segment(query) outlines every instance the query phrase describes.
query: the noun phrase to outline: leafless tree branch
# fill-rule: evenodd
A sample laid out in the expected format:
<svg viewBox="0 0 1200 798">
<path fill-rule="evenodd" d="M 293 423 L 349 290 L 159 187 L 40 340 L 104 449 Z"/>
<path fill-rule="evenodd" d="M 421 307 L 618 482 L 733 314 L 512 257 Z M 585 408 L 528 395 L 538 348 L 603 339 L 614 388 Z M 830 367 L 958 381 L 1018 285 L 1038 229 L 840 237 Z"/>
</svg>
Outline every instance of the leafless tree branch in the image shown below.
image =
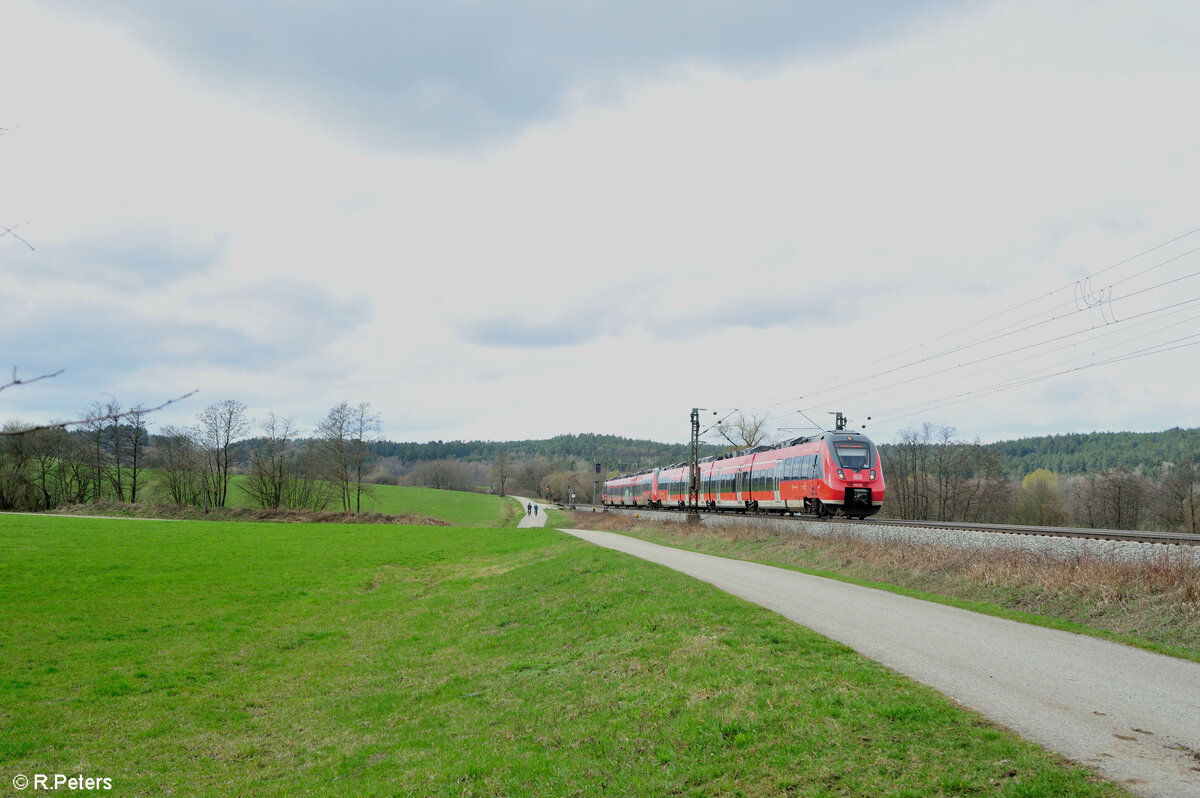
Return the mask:
<svg viewBox="0 0 1200 798">
<path fill-rule="evenodd" d="M 19 224 L 11 227 L 0 225 L 0 239 L 6 235 L 11 235 L 19 241 L 24 244 L 32 251 L 36 251 L 31 243 L 15 232 L 15 228 L 20 226 Z"/>
<path fill-rule="evenodd" d="M 14 367 L 11 381 L 6 384 L 0 385 L 0 391 L 19 385 L 28 384 L 45 379 L 53 378 L 63 373 L 63 368 L 55 372 L 28 379 L 18 379 L 16 366 Z"/>
<path fill-rule="evenodd" d="M 92 415 L 85 418 L 56 422 L 24 428 L 0 430 L 0 436 L 22 435 L 45 430 L 63 428 L 102 421 L 120 420 L 133 415 L 142 415 L 156 411 L 194 395 L 198 391 L 194 390 L 183 395 L 170 399 L 155 407 L 147 408 L 136 408 L 122 412 Z M 26 385 L 41 380 L 55 377 L 64 372 L 62 370 L 28 379 L 19 379 L 14 367 L 12 380 L 8 383 L 0 386 L 0 391 L 19 385 Z"/>
</svg>

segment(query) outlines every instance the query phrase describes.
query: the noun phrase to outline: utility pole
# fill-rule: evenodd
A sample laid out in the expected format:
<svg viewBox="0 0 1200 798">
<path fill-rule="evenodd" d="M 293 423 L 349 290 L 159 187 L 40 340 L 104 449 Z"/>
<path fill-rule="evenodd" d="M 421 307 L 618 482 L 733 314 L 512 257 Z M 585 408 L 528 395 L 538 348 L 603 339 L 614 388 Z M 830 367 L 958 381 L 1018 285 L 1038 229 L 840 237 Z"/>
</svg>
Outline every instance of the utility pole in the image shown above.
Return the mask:
<svg viewBox="0 0 1200 798">
<path fill-rule="evenodd" d="M 689 495 L 688 499 L 689 521 L 699 522 L 699 484 L 700 480 L 699 465 L 699 408 L 693 408 L 691 412 L 691 432 L 689 452 Z"/>
</svg>

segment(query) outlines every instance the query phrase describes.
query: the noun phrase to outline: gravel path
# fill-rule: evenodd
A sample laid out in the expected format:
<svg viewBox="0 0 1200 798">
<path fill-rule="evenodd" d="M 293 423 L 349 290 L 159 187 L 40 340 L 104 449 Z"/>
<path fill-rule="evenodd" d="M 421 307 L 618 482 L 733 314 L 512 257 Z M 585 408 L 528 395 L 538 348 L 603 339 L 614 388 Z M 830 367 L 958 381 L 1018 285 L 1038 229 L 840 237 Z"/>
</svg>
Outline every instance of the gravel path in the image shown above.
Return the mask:
<svg viewBox="0 0 1200 798">
<path fill-rule="evenodd" d="M 1176 659 L 1084 636 L 1037 627 L 788 570 L 660 546 L 618 534 L 583 530 L 564 530 L 585 540 L 673 568 L 780 614 L 942 692 L 954 700 L 1040 744 L 1115 781 L 1135 793 L 1146 796 L 1200 796 L 1200 663 Z"/>
<path fill-rule="evenodd" d="M 513 496 L 509 496 L 516 500 L 524 513 L 530 505 L 539 508 L 536 515 L 528 513 L 519 521 L 518 528 L 535 527 L 544 527 L 546 523 L 545 505 L 524 497 Z"/>
</svg>

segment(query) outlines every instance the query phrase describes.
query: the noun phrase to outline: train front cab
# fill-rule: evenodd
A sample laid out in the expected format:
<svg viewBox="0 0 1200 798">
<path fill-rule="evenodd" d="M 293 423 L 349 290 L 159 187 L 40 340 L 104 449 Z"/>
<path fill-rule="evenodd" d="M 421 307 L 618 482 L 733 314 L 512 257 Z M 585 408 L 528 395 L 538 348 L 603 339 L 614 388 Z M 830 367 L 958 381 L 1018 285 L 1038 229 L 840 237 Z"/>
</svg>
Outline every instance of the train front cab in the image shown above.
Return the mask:
<svg viewBox="0 0 1200 798">
<path fill-rule="evenodd" d="M 822 457 L 825 470 L 818 496 L 820 507 L 825 513 L 861 518 L 876 514 L 882 506 L 885 492 L 885 482 L 877 450 L 872 441 L 861 434 L 841 431 L 828 433 L 823 438 Z"/>
</svg>

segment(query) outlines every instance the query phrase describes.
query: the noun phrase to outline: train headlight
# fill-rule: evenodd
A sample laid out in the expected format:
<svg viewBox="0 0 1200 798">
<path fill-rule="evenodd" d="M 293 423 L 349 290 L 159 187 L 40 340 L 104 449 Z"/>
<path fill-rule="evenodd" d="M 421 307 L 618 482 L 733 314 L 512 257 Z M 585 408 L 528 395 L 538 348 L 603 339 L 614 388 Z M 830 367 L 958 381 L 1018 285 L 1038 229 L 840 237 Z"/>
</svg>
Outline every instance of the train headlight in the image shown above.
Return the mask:
<svg viewBox="0 0 1200 798">
<path fill-rule="evenodd" d="M 839 479 L 843 480 L 845 479 L 845 475 L 844 474 L 843 469 L 839 468 L 837 470 L 837 475 Z"/>
<path fill-rule="evenodd" d="M 876 478 L 876 472 L 873 468 L 870 472 L 870 480 L 875 482 Z"/>
</svg>

